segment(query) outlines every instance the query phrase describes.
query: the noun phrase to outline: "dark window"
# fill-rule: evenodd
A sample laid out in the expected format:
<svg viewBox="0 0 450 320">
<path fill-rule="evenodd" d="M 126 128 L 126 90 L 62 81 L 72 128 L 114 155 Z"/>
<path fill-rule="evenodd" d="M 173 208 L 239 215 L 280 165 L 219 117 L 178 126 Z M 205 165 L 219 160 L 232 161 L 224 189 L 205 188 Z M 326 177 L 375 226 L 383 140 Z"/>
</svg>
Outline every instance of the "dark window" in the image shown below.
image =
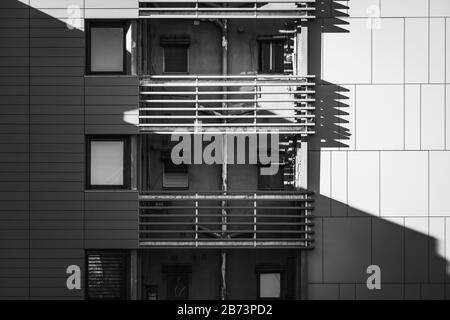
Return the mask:
<svg viewBox="0 0 450 320">
<path fill-rule="evenodd" d="M 171 300 L 188 299 L 189 297 L 189 274 L 168 274 L 167 277 L 167 299 Z"/>
<path fill-rule="evenodd" d="M 188 73 L 188 46 L 181 46 L 175 45 L 177 46 L 168 46 L 164 47 L 164 73 Z"/>
<path fill-rule="evenodd" d="M 189 282 L 190 274 L 192 270 L 191 266 L 187 265 L 179 265 L 175 266 L 163 266 L 163 271 L 166 275 L 167 279 L 167 300 L 182 300 L 189 299 Z"/>
<path fill-rule="evenodd" d="M 86 26 L 87 30 L 87 38 L 86 51 L 87 61 L 86 70 L 87 74 L 126 74 L 126 37 L 127 25 L 125 22 L 111 21 L 97 21 L 95 22 L 88 22 Z"/>
<path fill-rule="evenodd" d="M 87 266 L 86 289 L 86 295 L 87 299 L 101 300 L 103 299 L 112 300 L 127 299 L 127 257 L 125 252 L 112 250 L 110 251 L 88 251 L 86 260 Z"/>
<path fill-rule="evenodd" d="M 130 154 L 128 139 L 125 137 L 89 137 L 87 141 L 87 163 L 86 167 L 87 177 L 87 183 L 86 187 L 89 189 L 125 189 L 129 187 L 129 178 L 130 166 L 129 162 Z"/>
<path fill-rule="evenodd" d="M 163 71 L 166 73 L 188 73 L 189 71 L 188 64 L 189 66 L 189 50 L 190 40 L 189 36 L 185 35 L 162 35 L 160 39 L 160 44 L 163 48 Z"/>
<path fill-rule="evenodd" d="M 263 175 L 261 172 L 261 167 L 267 167 L 267 168 L 271 165 L 260 165 L 258 169 L 258 189 L 263 190 L 283 190 L 284 188 L 284 167 L 283 165 L 279 165 L 277 173 L 273 175 Z"/>
<path fill-rule="evenodd" d="M 146 285 L 145 288 L 146 296 L 146 300 L 158 300 L 158 286 L 156 285 Z"/>
<path fill-rule="evenodd" d="M 259 43 L 260 54 L 259 55 L 259 73 L 284 73 L 284 40 L 275 39 L 277 40 L 260 40 Z"/>
<path fill-rule="evenodd" d="M 163 188 L 185 189 L 189 187 L 188 170 L 188 166 L 185 164 L 175 165 L 167 154 L 163 154 Z"/>
</svg>

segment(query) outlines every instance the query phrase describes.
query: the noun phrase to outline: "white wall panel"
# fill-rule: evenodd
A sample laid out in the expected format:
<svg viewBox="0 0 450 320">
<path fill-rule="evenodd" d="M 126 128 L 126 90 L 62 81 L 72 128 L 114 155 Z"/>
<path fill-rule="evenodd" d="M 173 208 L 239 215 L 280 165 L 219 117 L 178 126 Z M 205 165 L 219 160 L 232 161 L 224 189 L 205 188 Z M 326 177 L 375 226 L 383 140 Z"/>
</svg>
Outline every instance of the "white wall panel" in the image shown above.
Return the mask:
<svg viewBox="0 0 450 320">
<path fill-rule="evenodd" d="M 356 137 L 356 149 L 363 150 L 398 150 L 403 149 L 404 142 L 403 139 L 404 132 L 403 128 L 404 116 L 403 111 L 404 107 L 403 102 L 403 91 L 404 87 L 400 85 L 376 85 L 372 86 L 356 86 L 356 128 L 355 133 Z"/>
<path fill-rule="evenodd" d="M 347 215 L 347 210 L 346 206 L 347 202 L 347 152 L 343 151 L 331 151 L 331 181 L 332 215 Z"/>
<path fill-rule="evenodd" d="M 381 13 L 383 17 L 428 17 L 428 0 L 381 0 Z"/>
<path fill-rule="evenodd" d="M 430 0 L 430 16 L 433 17 L 450 17 L 450 1 L 446 0 Z"/>
<path fill-rule="evenodd" d="M 323 33 L 322 37 L 323 80 L 329 82 L 337 84 L 354 83 L 371 83 L 371 31 L 367 26 L 367 22 L 365 18 L 360 19 L 341 19 L 344 21 L 349 21 L 348 25 L 342 26 L 349 32 Z"/>
<path fill-rule="evenodd" d="M 430 67 L 430 83 L 444 83 L 445 79 L 445 19 L 441 18 L 431 18 L 430 21 L 430 42 L 429 47 L 430 55 L 430 59 L 429 63 Z"/>
<path fill-rule="evenodd" d="M 348 12 L 349 16 L 352 17 L 373 17 L 378 11 L 378 15 L 380 13 L 379 0 L 356 0 L 358 1 L 347 2 L 349 7 Z"/>
<path fill-rule="evenodd" d="M 407 18 L 405 21 L 405 83 L 428 83 L 428 25 L 429 23 L 428 18 Z"/>
<path fill-rule="evenodd" d="M 421 91 L 420 85 L 406 85 L 405 88 L 405 150 L 420 150 L 421 132 L 420 124 L 421 122 L 421 116 L 420 105 L 421 99 L 420 97 Z"/>
<path fill-rule="evenodd" d="M 422 85 L 421 104 L 421 150 L 428 150 L 445 149 L 445 85 Z"/>
<path fill-rule="evenodd" d="M 379 215 L 379 152 L 367 151 L 348 151 L 348 193 L 349 215 L 361 214 L 368 215 Z"/>
<path fill-rule="evenodd" d="M 373 78 L 373 83 L 378 83 L 382 84 L 391 83 L 404 83 L 404 19 L 392 18 L 382 18 L 380 21 L 380 28 L 375 28 L 373 31 L 372 66 Z"/>
<path fill-rule="evenodd" d="M 434 152 L 430 152 L 430 162 L 429 166 L 430 176 L 430 216 L 450 216 L 450 151 L 436 151 Z"/>
<path fill-rule="evenodd" d="M 381 201 L 381 216 L 428 216 L 428 152 L 420 151 L 412 151 L 410 152 L 404 151 L 381 152 L 380 175 Z"/>
</svg>

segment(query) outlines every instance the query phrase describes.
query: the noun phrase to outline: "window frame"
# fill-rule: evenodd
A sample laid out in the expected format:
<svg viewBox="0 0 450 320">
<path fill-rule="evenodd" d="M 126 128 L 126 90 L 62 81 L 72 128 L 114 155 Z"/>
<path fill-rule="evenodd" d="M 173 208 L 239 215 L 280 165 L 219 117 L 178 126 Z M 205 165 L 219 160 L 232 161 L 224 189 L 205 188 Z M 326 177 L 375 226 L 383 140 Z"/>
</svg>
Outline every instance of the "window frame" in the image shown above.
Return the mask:
<svg viewBox="0 0 450 320">
<path fill-rule="evenodd" d="M 131 153 L 129 137 L 125 136 L 88 136 L 86 139 L 86 158 L 85 162 L 86 174 L 86 181 L 85 188 L 88 190 L 117 190 L 130 189 L 131 165 Z M 102 141 L 106 142 L 113 141 L 118 141 L 123 142 L 123 185 L 91 185 L 91 141 Z"/>
<path fill-rule="evenodd" d="M 118 20 L 92 20 L 90 21 L 86 21 L 85 27 L 86 29 L 86 42 L 85 46 L 86 56 L 86 62 L 85 71 L 86 75 L 127 75 L 127 50 L 126 46 L 127 30 L 129 26 L 128 21 Z M 122 71 L 92 71 L 91 58 L 91 28 L 123 28 L 123 58 Z"/>
<path fill-rule="evenodd" d="M 287 41 L 285 37 L 281 38 L 276 36 L 263 36 L 257 39 L 258 45 L 258 74 L 265 74 L 272 75 L 283 74 L 285 73 L 284 69 L 280 72 L 273 71 L 269 72 L 267 72 L 263 71 L 262 62 L 262 43 L 269 43 L 271 44 L 271 48 L 273 47 L 273 43 L 279 43 L 283 44 L 283 48 L 285 44 L 286 46 L 286 41 Z M 283 60 L 283 66 L 284 64 L 284 59 Z M 283 57 L 284 58 L 284 54 Z"/>
<path fill-rule="evenodd" d="M 285 295 L 285 283 L 284 285 L 285 279 L 285 275 L 286 271 L 284 267 L 268 266 L 257 266 L 255 272 L 256 272 L 257 280 L 257 300 L 283 300 Z M 274 274 L 272 273 L 276 273 L 280 274 L 280 295 L 278 298 L 270 297 L 261 297 L 261 286 L 260 288 L 261 280 L 261 274 Z"/>
</svg>

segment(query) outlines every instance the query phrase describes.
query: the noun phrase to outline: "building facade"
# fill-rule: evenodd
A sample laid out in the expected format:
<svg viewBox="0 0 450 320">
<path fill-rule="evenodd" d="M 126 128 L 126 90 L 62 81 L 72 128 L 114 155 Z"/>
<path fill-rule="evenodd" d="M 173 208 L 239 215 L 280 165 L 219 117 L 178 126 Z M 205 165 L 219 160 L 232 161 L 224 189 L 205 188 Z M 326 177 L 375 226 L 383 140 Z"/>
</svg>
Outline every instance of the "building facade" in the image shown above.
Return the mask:
<svg viewBox="0 0 450 320">
<path fill-rule="evenodd" d="M 447 86 L 450 5 L 447 0 L 262 1 L 4 0 L 0 5 L 0 298 L 26 299 L 443 299 L 450 296 L 447 272 L 450 175 Z M 374 288 L 367 284 L 374 266 L 382 282 Z"/>
</svg>

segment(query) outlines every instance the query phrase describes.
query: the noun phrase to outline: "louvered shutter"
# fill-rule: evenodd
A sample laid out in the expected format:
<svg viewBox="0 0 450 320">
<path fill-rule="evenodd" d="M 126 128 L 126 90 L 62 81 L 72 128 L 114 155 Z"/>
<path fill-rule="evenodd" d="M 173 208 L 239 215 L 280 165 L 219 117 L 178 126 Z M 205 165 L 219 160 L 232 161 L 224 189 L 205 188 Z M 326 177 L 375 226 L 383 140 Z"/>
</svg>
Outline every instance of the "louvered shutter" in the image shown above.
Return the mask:
<svg viewBox="0 0 450 320">
<path fill-rule="evenodd" d="M 126 256 L 124 252 L 120 251 L 93 251 L 87 253 L 87 298 L 96 300 L 103 299 L 109 300 L 126 299 L 126 289 L 127 285 L 126 278 Z"/>
</svg>

